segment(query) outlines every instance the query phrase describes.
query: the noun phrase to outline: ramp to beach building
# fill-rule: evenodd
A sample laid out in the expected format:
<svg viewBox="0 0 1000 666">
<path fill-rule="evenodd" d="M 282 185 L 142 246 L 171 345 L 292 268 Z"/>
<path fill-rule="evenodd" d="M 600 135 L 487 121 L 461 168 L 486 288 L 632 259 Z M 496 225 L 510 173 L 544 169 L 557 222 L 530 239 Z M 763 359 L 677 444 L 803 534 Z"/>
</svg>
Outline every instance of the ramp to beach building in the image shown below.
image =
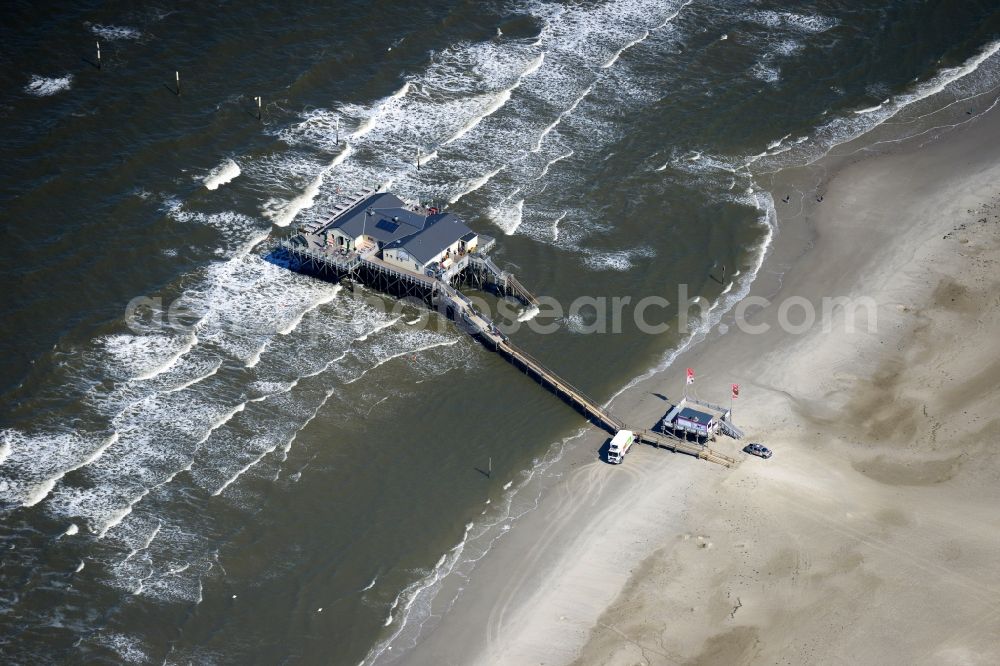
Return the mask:
<svg viewBox="0 0 1000 666">
<path fill-rule="evenodd" d="M 470 255 L 470 263 L 483 273 L 502 295 L 514 297 L 527 307 L 536 307 L 540 304 L 538 300 L 512 273 L 500 269 L 490 257 L 485 255 Z"/>
<path fill-rule="evenodd" d="M 469 332 L 516 367 L 533 376 L 550 391 L 575 408 L 612 435 L 621 430 L 630 429 L 622 419 L 612 414 L 599 403 L 571 384 L 541 362 L 508 340 L 498 329 L 489 318 L 474 309 L 468 298 L 452 287 L 442 283 L 441 293 L 453 310 L 456 320 L 463 322 Z M 729 467 L 737 462 L 708 448 L 647 430 L 634 431 L 639 442 L 694 456 L 704 460 Z"/>
<path fill-rule="evenodd" d="M 581 411 L 611 434 L 629 428 L 623 420 L 607 411 L 604 407 L 573 386 L 539 361 L 508 341 L 501 341 L 496 346 L 496 350 L 514 365 L 520 367 L 534 376 L 554 393 Z M 634 431 L 639 442 L 694 456 L 701 459 L 728 467 L 735 465 L 737 461 L 712 449 L 648 430 Z"/>
<path fill-rule="evenodd" d="M 701 459 L 728 467 L 732 467 L 737 463 L 736 459 L 724 455 L 706 446 L 691 443 L 676 437 L 666 434 L 644 430 L 636 433 L 637 440 L 643 443 L 677 452 L 683 453 L 697 457 Z"/>
<path fill-rule="evenodd" d="M 743 439 L 745 436 L 744 432 L 728 420 L 721 420 L 719 423 L 719 427 L 723 432 L 725 434 L 737 440 Z"/>
<path fill-rule="evenodd" d="M 528 307 L 538 307 L 539 302 L 535 296 L 530 292 L 527 289 L 513 274 L 507 273 L 505 278 L 506 280 L 506 288 L 511 295 L 518 299 Z"/>
<path fill-rule="evenodd" d="M 607 412 L 595 401 L 574 387 L 540 362 L 508 341 L 500 341 L 495 350 L 516 366 L 520 366 L 525 371 L 534 376 L 554 393 L 583 412 L 591 419 L 598 423 L 606 430 L 612 434 L 627 427 L 623 421 Z"/>
</svg>

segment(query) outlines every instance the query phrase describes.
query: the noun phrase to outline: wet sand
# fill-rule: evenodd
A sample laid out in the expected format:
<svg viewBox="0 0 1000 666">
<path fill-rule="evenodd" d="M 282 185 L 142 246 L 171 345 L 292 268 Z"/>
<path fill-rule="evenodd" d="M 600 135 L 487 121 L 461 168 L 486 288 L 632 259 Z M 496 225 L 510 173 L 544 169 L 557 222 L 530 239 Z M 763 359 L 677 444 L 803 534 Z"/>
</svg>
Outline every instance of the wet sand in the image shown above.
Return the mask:
<svg viewBox="0 0 1000 666">
<path fill-rule="evenodd" d="M 908 142 L 846 145 L 814 165 L 777 174 L 766 185 L 776 200 L 781 231 L 750 296 L 766 297 L 773 305 L 748 309 L 748 323 L 771 326 L 767 333 L 751 334 L 733 327 L 733 312 L 723 322 L 732 327 L 681 356 L 667 373 L 647 380 L 619 397 L 612 406 L 632 423 L 653 423 L 682 389 L 682 367 L 696 367 L 701 397 L 724 402 L 731 381 L 743 386 L 735 417 L 752 440 L 766 442 L 776 453 L 767 462 L 738 453 L 740 443 L 721 438 L 717 448 L 744 461 L 733 471 L 648 447 L 637 447 L 622 466 L 606 465 L 593 455 L 607 437 L 594 431 L 574 443 L 563 478 L 481 562 L 441 624 L 409 655 L 405 663 L 580 664 L 691 663 L 997 663 L 1000 659 L 1000 563 L 1000 468 L 997 390 L 1000 386 L 1000 271 L 1000 113 L 990 111 L 955 128 L 937 129 Z M 823 297 L 872 298 L 878 323 L 870 331 L 864 316 L 849 328 L 843 308 L 832 308 L 830 331 L 818 324 L 794 335 L 778 327 L 779 304 L 797 296 L 821 311 Z M 787 318 L 797 324 L 803 315 L 797 305 Z"/>
</svg>

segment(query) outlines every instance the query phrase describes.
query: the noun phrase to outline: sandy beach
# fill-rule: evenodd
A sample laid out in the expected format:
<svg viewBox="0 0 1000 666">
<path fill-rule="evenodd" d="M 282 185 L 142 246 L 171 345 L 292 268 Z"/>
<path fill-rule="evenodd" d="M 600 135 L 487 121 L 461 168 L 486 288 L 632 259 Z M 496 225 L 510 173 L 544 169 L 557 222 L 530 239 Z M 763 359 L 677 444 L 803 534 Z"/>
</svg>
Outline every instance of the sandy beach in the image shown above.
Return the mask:
<svg viewBox="0 0 1000 666">
<path fill-rule="evenodd" d="M 731 381 L 743 385 L 734 420 L 776 452 L 766 462 L 737 452 L 742 444 L 721 437 L 715 448 L 744 460 L 734 470 L 640 446 L 617 468 L 594 458 L 606 435 L 595 430 L 571 444 L 562 479 L 481 562 L 438 626 L 405 659 L 412 664 L 934 663 L 987 664 L 1000 662 L 1000 562 L 1000 464 L 996 393 L 1000 385 L 997 265 L 1000 254 L 1000 113 L 928 121 L 928 130 L 907 141 L 865 136 L 809 166 L 773 174 L 762 185 L 776 201 L 780 233 L 750 294 L 772 304 L 747 309 L 746 323 L 770 330 L 751 334 L 735 326 L 733 311 L 724 320 L 730 331 L 713 330 L 708 339 L 677 359 L 669 371 L 643 381 L 612 404 L 631 423 L 653 423 L 682 389 L 682 367 L 697 367 L 702 397 L 723 401 Z M 826 320 L 790 333 L 779 325 L 782 304 L 795 297 L 822 312 L 823 298 L 845 298 Z M 802 321 L 801 305 L 784 313 L 793 325 Z"/>
</svg>

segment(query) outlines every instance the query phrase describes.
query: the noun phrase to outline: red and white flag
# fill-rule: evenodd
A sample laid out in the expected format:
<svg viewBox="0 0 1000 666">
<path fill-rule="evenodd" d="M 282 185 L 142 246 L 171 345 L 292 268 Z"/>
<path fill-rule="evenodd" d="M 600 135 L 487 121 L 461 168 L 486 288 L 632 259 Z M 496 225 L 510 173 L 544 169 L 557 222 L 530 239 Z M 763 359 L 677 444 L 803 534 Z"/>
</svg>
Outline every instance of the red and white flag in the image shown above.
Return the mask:
<svg viewBox="0 0 1000 666">
<path fill-rule="evenodd" d="M 693 368 L 687 368 L 686 375 L 686 384 L 690 385 L 694 383 L 694 379 L 695 375 Z"/>
<path fill-rule="evenodd" d="M 732 394 L 732 398 L 735 399 L 739 398 L 740 386 L 739 384 L 732 384 L 731 386 Z"/>
</svg>

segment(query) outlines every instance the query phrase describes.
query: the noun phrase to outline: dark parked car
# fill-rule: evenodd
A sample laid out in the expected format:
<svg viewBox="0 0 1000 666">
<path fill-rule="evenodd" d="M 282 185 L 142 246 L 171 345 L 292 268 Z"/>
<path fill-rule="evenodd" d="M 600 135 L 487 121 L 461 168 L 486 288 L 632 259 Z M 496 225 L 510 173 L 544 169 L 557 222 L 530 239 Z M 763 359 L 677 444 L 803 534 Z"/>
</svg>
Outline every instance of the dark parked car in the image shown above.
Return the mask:
<svg viewBox="0 0 1000 666">
<path fill-rule="evenodd" d="M 750 443 L 743 449 L 746 453 L 766 459 L 771 457 L 773 454 L 771 450 L 759 443 Z"/>
</svg>

